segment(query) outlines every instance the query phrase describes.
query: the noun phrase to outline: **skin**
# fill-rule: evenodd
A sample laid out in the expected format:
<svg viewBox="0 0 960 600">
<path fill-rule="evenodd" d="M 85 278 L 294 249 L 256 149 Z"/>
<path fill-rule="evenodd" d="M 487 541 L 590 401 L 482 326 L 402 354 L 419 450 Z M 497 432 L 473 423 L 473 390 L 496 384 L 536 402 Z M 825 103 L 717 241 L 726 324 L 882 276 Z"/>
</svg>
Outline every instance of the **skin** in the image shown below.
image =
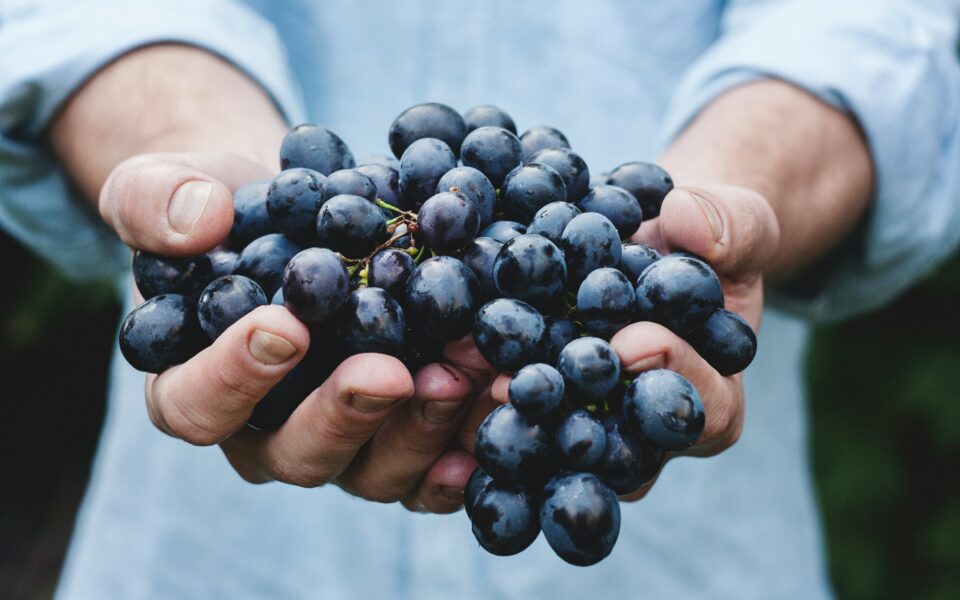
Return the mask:
<svg viewBox="0 0 960 600">
<path fill-rule="evenodd" d="M 412 510 L 451 512 L 462 504 L 463 487 L 476 464 L 470 453 L 477 426 L 498 403 L 506 401 L 508 377 L 495 374 L 468 338 L 452 343 L 444 351 L 449 366 L 429 365 L 411 376 L 397 359 L 372 353 L 353 356 L 304 401 L 284 426 L 270 434 L 243 427 L 257 401 L 302 358 L 309 344 L 308 330 L 283 307 L 264 305 L 234 324 L 211 346 L 183 365 L 146 377 L 145 395 L 149 416 L 160 430 L 196 445 L 219 444 L 233 468 L 247 481 L 261 483 L 274 480 L 307 487 L 333 482 L 350 493 L 379 502 L 401 501 Z M 168 255 L 190 255 L 212 249 L 228 234 L 232 220 L 232 191 L 249 180 L 272 177 L 279 168 L 276 150 L 288 127 L 265 92 L 233 67 L 200 49 L 160 44 L 135 51 L 103 69 L 72 97 L 49 131 L 50 142 L 76 184 L 123 241 L 132 247 Z M 665 200 L 660 218 L 645 222 L 634 238 L 665 251 L 683 249 L 707 258 L 721 277 L 728 306 L 758 328 L 763 306 L 763 279 L 788 277 L 830 250 L 853 228 L 868 206 L 873 178 L 867 147 L 853 120 L 785 82 L 762 81 L 733 89 L 704 109 L 659 160 L 679 185 Z M 683 454 L 710 457 L 736 442 L 744 421 L 743 376 L 722 377 L 677 336 L 653 323 L 636 323 L 620 331 L 612 341 L 628 374 L 661 367 L 675 369 L 697 386 L 709 415 L 701 441 Z"/>
</svg>

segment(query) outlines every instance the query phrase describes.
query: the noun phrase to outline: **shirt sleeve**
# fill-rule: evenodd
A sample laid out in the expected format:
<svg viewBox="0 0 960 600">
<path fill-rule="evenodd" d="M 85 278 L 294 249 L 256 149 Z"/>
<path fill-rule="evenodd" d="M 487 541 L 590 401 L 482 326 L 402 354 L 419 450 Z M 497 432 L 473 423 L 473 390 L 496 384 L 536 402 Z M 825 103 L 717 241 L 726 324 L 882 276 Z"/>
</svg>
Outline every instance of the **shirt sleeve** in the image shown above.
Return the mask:
<svg viewBox="0 0 960 600">
<path fill-rule="evenodd" d="M 289 122 L 300 121 L 304 115 L 298 91 L 289 72 L 284 48 L 271 23 L 249 8 L 233 0 L 89 0 L 81 3 L 70 0 L 11 0 L 0 5 L 0 226 L 75 280 L 115 276 L 129 261 L 129 253 L 74 190 L 43 138 L 52 118 L 73 92 L 102 67 L 131 50 L 154 43 L 168 42 L 189 44 L 209 50 L 243 70 L 269 93 Z"/>
<path fill-rule="evenodd" d="M 855 117 L 865 134 L 876 170 L 875 195 L 865 220 L 849 240 L 795 283 L 768 290 L 769 303 L 817 320 L 837 320 L 881 306 L 937 266 L 960 245 L 960 72 L 957 62 L 958 3 L 932 0 L 830 0 L 741 0 L 728 3 L 719 38 L 685 75 L 665 120 L 664 141 L 669 143 L 708 102 L 737 85 L 763 78 L 775 78 L 791 82 Z"/>
</svg>

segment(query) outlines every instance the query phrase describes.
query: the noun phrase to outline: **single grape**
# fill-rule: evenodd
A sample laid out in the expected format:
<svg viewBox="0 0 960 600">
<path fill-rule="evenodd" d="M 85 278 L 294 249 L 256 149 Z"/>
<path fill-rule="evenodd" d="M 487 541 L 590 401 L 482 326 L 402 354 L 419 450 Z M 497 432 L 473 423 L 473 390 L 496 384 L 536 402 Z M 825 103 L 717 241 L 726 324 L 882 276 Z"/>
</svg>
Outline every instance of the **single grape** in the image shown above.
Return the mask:
<svg viewBox="0 0 960 600">
<path fill-rule="evenodd" d="M 497 407 L 484 419 L 477 431 L 474 454 L 479 465 L 499 483 L 514 483 L 527 482 L 540 477 L 549 464 L 552 448 L 552 436 L 544 427 L 529 420 L 508 403 Z"/>
<path fill-rule="evenodd" d="M 542 363 L 534 363 L 525 366 L 518 371 L 510 381 L 508 391 L 510 401 L 516 410 L 533 421 L 541 421 L 547 417 L 559 408 L 564 398 L 564 381 L 559 372 L 552 366 Z"/>
<path fill-rule="evenodd" d="M 578 207 L 584 212 L 594 212 L 606 216 L 613 224 L 617 230 L 621 239 L 626 239 L 636 233 L 644 217 L 638 201 L 625 189 L 611 185 L 601 185 L 591 189 L 579 202 Z"/>
<path fill-rule="evenodd" d="M 631 282 L 635 285 L 641 273 L 650 265 L 662 257 L 658 251 L 648 245 L 641 243 L 624 243 L 622 246 L 622 254 L 619 268 L 628 278 Z"/>
<path fill-rule="evenodd" d="M 213 267 L 209 256 L 205 254 L 187 257 L 165 257 L 138 249 L 133 256 L 132 269 L 137 288 L 145 300 L 163 294 L 179 294 L 195 298 L 213 278 Z"/>
<path fill-rule="evenodd" d="M 468 333 L 473 324 L 473 317 L 480 300 L 480 287 L 476 277 L 470 269 L 460 261 L 448 256 L 440 256 L 422 262 L 408 280 L 404 306 L 407 320 L 419 334 L 435 342 L 445 343 L 462 337 Z"/>
<path fill-rule="evenodd" d="M 397 158 L 401 158 L 407 149 L 415 142 L 425 138 L 434 138 L 443 142 L 452 150 L 455 155 L 459 155 L 462 142 L 467 133 L 464 121 L 460 114 L 449 106 L 438 103 L 423 103 L 411 107 L 405 110 L 394 120 L 389 129 L 388 140 L 391 150 Z"/>
<path fill-rule="evenodd" d="M 294 241 L 302 245 L 308 245 L 315 240 L 317 215 L 327 198 L 327 178 L 318 172 L 303 168 L 293 168 L 280 172 L 271 182 L 267 193 L 266 206 L 271 219 L 278 230 Z"/>
<path fill-rule="evenodd" d="M 583 159 L 573 151 L 563 148 L 548 148 L 538 152 L 529 160 L 527 164 L 541 164 L 549 166 L 556 170 L 564 181 L 566 188 L 566 202 L 576 203 L 588 193 L 590 177 L 589 168 Z"/>
<path fill-rule="evenodd" d="M 479 282 L 483 297 L 487 300 L 495 298 L 499 295 L 493 277 L 494 262 L 504 243 L 487 237 L 477 237 L 464 249 L 462 260 L 475 274 Z"/>
<path fill-rule="evenodd" d="M 365 352 L 375 352 L 399 356 L 403 348 L 406 326 L 403 311 L 398 302 L 383 289 L 372 287 L 358 289 L 352 292 L 337 321 L 338 339 L 343 343 L 348 354 L 355 354 Z"/>
<path fill-rule="evenodd" d="M 327 197 L 332 197 L 343 194 L 348 194 L 362 197 L 372 202 L 376 201 L 378 188 L 375 182 L 367 175 L 356 169 L 344 169 L 331 173 L 327 178 L 326 185 Z"/>
<path fill-rule="evenodd" d="M 577 312 L 586 331 L 592 335 L 602 338 L 608 339 L 621 329 L 632 322 L 636 307 L 636 297 L 633 286 L 623 273 L 613 268 L 603 267 L 591 272 L 579 287 L 576 303 Z"/>
<path fill-rule="evenodd" d="M 275 305 L 283 306 L 284 302 L 282 286 L 273 294 L 270 304 Z"/>
<path fill-rule="evenodd" d="M 540 235 L 549 239 L 556 244 L 560 245 L 560 240 L 564 229 L 573 218 L 581 214 L 581 210 L 574 205 L 566 202 L 552 202 L 539 209 L 534 215 L 527 229 L 527 233 Z"/>
<path fill-rule="evenodd" d="M 161 373 L 171 366 L 183 363 L 192 357 L 208 343 L 198 323 L 195 302 L 180 294 L 161 294 L 151 298 L 128 314 L 121 326 L 119 336 L 119 346 L 122 354 L 129 364 L 139 371 L 154 373 Z"/>
<path fill-rule="evenodd" d="M 621 519 L 620 507 L 615 493 L 595 475 L 588 473 L 569 473 L 555 477 L 545 486 L 540 511 L 541 526 L 545 537 L 553 550 L 566 562 L 580 566 L 594 565 L 610 554 L 618 538 Z"/>
<path fill-rule="evenodd" d="M 669 174 L 660 167 L 654 164 L 641 162 L 627 162 L 612 170 L 606 180 L 607 184 L 619 186 L 634 196 L 641 206 L 644 218 L 651 219 L 659 216 L 661 206 L 665 197 L 673 188 L 673 182 Z"/>
<path fill-rule="evenodd" d="M 399 169 L 399 159 L 395 156 L 383 154 L 373 154 L 371 155 L 367 155 L 356 161 L 356 168 L 372 166 L 383 166 L 398 171 Z"/>
<path fill-rule="evenodd" d="M 398 249 L 391 248 L 380 251 L 372 257 L 369 265 L 368 282 L 369 286 L 383 289 L 396 299 L 401 300 L 404 296 L 408 279 L 416 268 L 414 260 L 408 253 Z"/>
<path fill-rule="evenodd" d="M 664 450 L 685 450 L 699 439 L 705 424 L 705 411 L 699 395 L 694 387 L 681 374 L 665 369 L 658 369 L 640 373 L 626 389 L 623 401 L 623 412 L 630 430 L 638 437 L 647 441 Z"/>
<path fill-rule="evenodd" d="M 241 249 L 254 240 L 265 235 L 280 232 L 271 220 L 267 210 L 266 201 L 271 180 L 257 180 L 246 184 L 233 192 L 234 220 L 228 239 L 231 247 Z"/>
<path fill-rule="evenodd" d="M 340 195 L 331 198 L 323 204 L 316 219 L 316 232 L 320 245 L 340 253 L 349 258 L 363 258 L 375 249 L 380 244 L 386 241 L 388 236 L 384 216 L 376 205 L 359 196 L 349 195 Z"/>
<path fill-rule="evenodd" d="M 400 359 L 411 373 L 415 373 L 421 368 L 431 363 L 438 363 L 443 362 L 443 347 L 446 342 L 439 342 L 428 337 L 418 329 L 412 328 L 409 323 L 410 319 L 407 315 L 408 326 L 405 336 L 405 344 Z M 409 315 L 409 311 L 404 314 Z"/>
<path fill-rule="evenodd" d="M 636 291 L 638 303 L 637 319 L 651 321 L 661 324 L 682 336 L 703 325 L 715 310 L 723 306 L 723 294 L 720 282 L 716 274 L 704 261 L 689 255 L 668 255 L 655 262 L 642 272 L 638 280 Z"/>
<path fill-rule="evenodd" d="M 305 324 L 314 325 L 322 322 L 333 316 L 347 301 L 350 295 L 349 278 L 346 269 L 338 256 L 327 248 L 309 248 L 300 252 L 291 258 L 283 272 L 283 289 L 284 305 Z"/>
<path fill-rule="evenodd" d="M 528 234 L 522 234 L 505 243 L 494 262 L 493 277 L 497 289 L 501 296 L 519 299 L 538 307 L 543 308 L 556 304 L 563 292 L 567 279 L 567 268 L 561 251 L 553 242 L 541 236 Z"/>
<path fill-rule="evenodd" d="M 399 182 L 401 194 L 405 206 L 416 207 L 430 197 L 435 194 L 439 181 L 445 173 L 457 166 L 455 153 L 443 141 L 431 138 L 424 138 L 416 141 L 409 146 L 403 154 L 400 161 Z"/>
<path fill-rule="evenodd" d="M 563 250 L 568 270 L 568 279 L 572 285 L 577 286 L 593 271 L 602 267 L 615 267 L 621 262 L 622 248 L 618 233 L 612 223 L 605 216 L 595 213 L 584 213 L 573 218 L 563 230 L 559 246 Z"/>
<path fill-rule="evenodd" d="M 470 108 L 465 112 L 463 116 L 468 133 L 480 127 L 489 126 L 493 126 L 503 128 L 516 135 L 517 129 L 513 119 L 504 111 L 496 106 L 488 105 L 483 105 Z"/>
<path fill-rule="evenodd" d="M 649 443 L 638 439 L 628 431 L 622 417 L 615 415 L 606 415 L 602 420 L 606 435 L 606 445 L 603 456 L 596 468 L 597 473 L 617 494 L 622 495 L 633 493 L 656 476 L 663 464 L 665 459 L 663 451 Z"/>
<path fill-rule="evenodd" d="M 291 258 L 302 249 L 283 234 L 269 234 L 253 241 L 244 248 L 235 264 L 234 273 L 248 277 L 257 282 L 268 296 L 272 296 L 282 285 L 284 269 Z"/>
<path fill-rule="evenodd" d="M 389 167 L 381 165 L 365 165 L 356 167 L 354 170 L 370 178 L 376 186 L 376 197 L 390 205 L 403 210 L 410 210 L 412 206 L 405 203 L 400 193 L 399 180 L 399 161 L 396 168 Z"/>
<path fill-rule="evenodd" d="M 483 548 L 492 554 L 500 556 L 507 556 L 517 554 L 529 546 L 539 534 L 540 528 L 538 509 L 536 501 L 523 488 L 492 483 L 480 492 L 474 503 L 471 514 L 472 530 L 477 540 Z"/>
<path fill-rule="evenodd" d="M 239 253 L 222 247 L 218 247 L 206 253 L 211 263 L 212 274 L 211 275 L 212 279 L 216 279 L 220 277 L 232 274 L 237 260 L 239 256 Z"/>
<path fill-rule="evenodd" d="M 463 141 L 461 157 L 464 166 L 474 167 L 487 176 L 495 188 L 500 188 L 507 174 L 522 163 L 522 147 L 516 135 L 507 130 L 500 127 L 487 127 L 479 128 L 469 133 Z"/>
<path fill-rule="evenodd" d="M 333 345 L 333 340 L 327 336 L 313 332 L 311 336 L 311 345 L 304 358 L 286 374 L 257 404 L 247 422 L 250 428 L 261 431 L 273 431 L 280 428 L 300 404 L 332 374 L 339 362 L 327 353 L 326 349 Z"/>
<path fill-rule="evenodd" d="M 685 336 L 686 341 L 715 369 L 723 376 L 728 376 L 745 370 L 755 356 L 757 348 L 757 338 L 752 328 L 740 315 L 718 307 L 703 325 Z"/>
<path fill-rule="evenodd" d="M 490 364 L 500 371 L 513 372 L 527 364 L 540 361 L 546 358 L 546 327 L 544 319 L 536 309 L 524 302 L 513 299 L 501 298 L 486 303 L 477 311 L 473 329 L 474 341 L 479 351 Z"/>
<path fill-rule="evenodd" d="M 551 363 L 556 363 L 558 357 L 561 350 L 569 343 L 579 336 L 579 332 L 575 324 L 568 319 L 548 316 L 545 319 L 547 330 L 545 338 L 546 344 L 546 360 Z"/>
<path fill-rule="evenodd" d="M 325 175 L 341 169 L 349 169 L 355 167 L 355 160 L 350 150 L 340 137 L 326 128 L 318 125 L 310 124 L 303 124 L 296 127 L 285 136 L 281 144 L 280 151 L 281 169 L 304 168 L 311 169 Z"/>
<path fill-rule="evenodd" d="M 464 491 L 464 508 L 468 517 L 472 518 L 472 511 L 477 499 L 483 491 L 493 483 L 493 478 L 487 474 L 479 466 L 474 469 L 465 486 Z"/>
<path fill-rule="evenodd" d="M 568 394 L 580 404 L 584 405 L 601 400 L 615 388 L 619 381 L 620 371 L 620 359 L 608 342 L 594 337 L 582 337 L 574 340 L 565 346 L 558 357 L 558 370 L 563 376 Z"/>
<path fill-rule="evenodd" d="M 418 225 L 430 248 L 440 253 L 449 253 L 464 247 L 476 237 L 479 229 L 479 215 L 477 206 L 462 193 L 450 192 L 441 192 L 431 197 L 423 204 L 418 213 Z"/>
<path fill-rule="evenodd" d="M 213 340 L 217 339 L 228 327 L 256 308 L 267 304 L 267 298 L 260 286 L 251 279 L 240 275 L 229 275 L 217 279 L 210 283 L 201 294 L 198 301 L 198 313 L 199 323 L 204 332 Z"/>
<path fill-rule="evenodd" d="M 584 471 L 592 469 L 602 458 L 606 447 L 606 434 L 603 424 L 597 419 L 585 410 L 577 409 L 567 415 L 558 425 L 554 435 L 556 453 L 563 467 L 571 470 Z"/>
<path fill-rule="evenodd" d="M 503 182 L 499 205 L 507 219 L 529 224 L 537 212 L 548 204 L 566 201 L 566 186 L 561 176 L 550 166 L 535 163 L 520 166 L 509 172 Z"/>
<path fill-rule="evenodd" d="M 477 205 L 480 219 L 480 227 L 484 228 L 493 222 L 495 206 L 497 197 L 495 189 L 488 178 L 478 170 L 471 167 L 462 166 L 453 168 L 442 176 L 437 185 L 437 193 L 444 192 L 458 192 L 463 194 Z"/>
<path fill-rule="evenodd" d="M 529 162 L 540 150 L 560 148 L 568 149 L 571 147 L 569 142 L 563 133 L 553 127 L 545 126 L 535 126 L 523 133 L 519 139 L 523 148 L 523 162 Z"/>
<path fill-rule="evenodd" d="M 503 243 L 526 232 L 526 226 L 516 222 L 499 220 L 494 222 L 479 233 L 479 237 L 488 237 Z"/>
</svg>

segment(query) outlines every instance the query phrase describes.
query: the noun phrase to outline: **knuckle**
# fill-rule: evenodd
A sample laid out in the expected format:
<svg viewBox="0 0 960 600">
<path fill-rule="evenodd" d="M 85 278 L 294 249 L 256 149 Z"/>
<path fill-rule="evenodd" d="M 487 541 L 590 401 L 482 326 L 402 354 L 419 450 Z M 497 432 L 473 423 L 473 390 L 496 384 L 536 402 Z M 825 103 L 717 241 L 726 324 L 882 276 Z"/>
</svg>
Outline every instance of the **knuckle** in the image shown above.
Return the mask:
<svg viewBox="0 0 960 600">
<path fill-rule="evenodd" d="M 171 403 L 159 418 L 164 422 L 174 436 L 196 446 L 209 446 L 219 443 L 231 433 L 223 430 L 215 424 L 213 420 L 194 410 L 186 409 L 175 403 Z"/>
<path fill-rule="evenodd" d="M 231 363 L 224 363 L 212 370 L 210 374 L 212 389 L 230 398 L 251 399 L 259 399 L 263 391 L 258 379 L 249 374 L 243 373 Z"/>
</svg>

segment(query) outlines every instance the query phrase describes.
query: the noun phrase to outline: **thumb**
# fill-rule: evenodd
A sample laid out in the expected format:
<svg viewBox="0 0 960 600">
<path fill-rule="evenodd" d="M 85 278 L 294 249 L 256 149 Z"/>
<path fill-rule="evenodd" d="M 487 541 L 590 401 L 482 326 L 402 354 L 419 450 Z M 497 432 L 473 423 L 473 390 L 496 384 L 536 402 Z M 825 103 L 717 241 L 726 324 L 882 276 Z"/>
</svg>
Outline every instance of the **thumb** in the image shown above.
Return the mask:
<svg viewBox="0 0 960 600">
<path fill-rule="evenodd" d="M 659 220 L 659 233 L 664 243 L 671 251 L 682 250 L 701 256 L 720 273 L 732 277 L 759 275 L 776 250 L 779 242 L 779 225 L 773 209 L 762 196 L 746 188 L 719 186 L 679 187 L 670 192 L 663 203 Z"/>
<path fill-rule="evenodd" d="M 247 181 L 273 175 L 263 166 L 240 157 L 223 154 L 168 154 L 144 154 L 127 160 L 114 169 L 104 184 L 99 197 L 99 209 L 104 221 L 115 230 L 120 238 L 131 247 L 169 256 L 177 256 L 197 254 L 211 249 L 227 237 L 233 222 L 232 191 Z"/>
</svg>

